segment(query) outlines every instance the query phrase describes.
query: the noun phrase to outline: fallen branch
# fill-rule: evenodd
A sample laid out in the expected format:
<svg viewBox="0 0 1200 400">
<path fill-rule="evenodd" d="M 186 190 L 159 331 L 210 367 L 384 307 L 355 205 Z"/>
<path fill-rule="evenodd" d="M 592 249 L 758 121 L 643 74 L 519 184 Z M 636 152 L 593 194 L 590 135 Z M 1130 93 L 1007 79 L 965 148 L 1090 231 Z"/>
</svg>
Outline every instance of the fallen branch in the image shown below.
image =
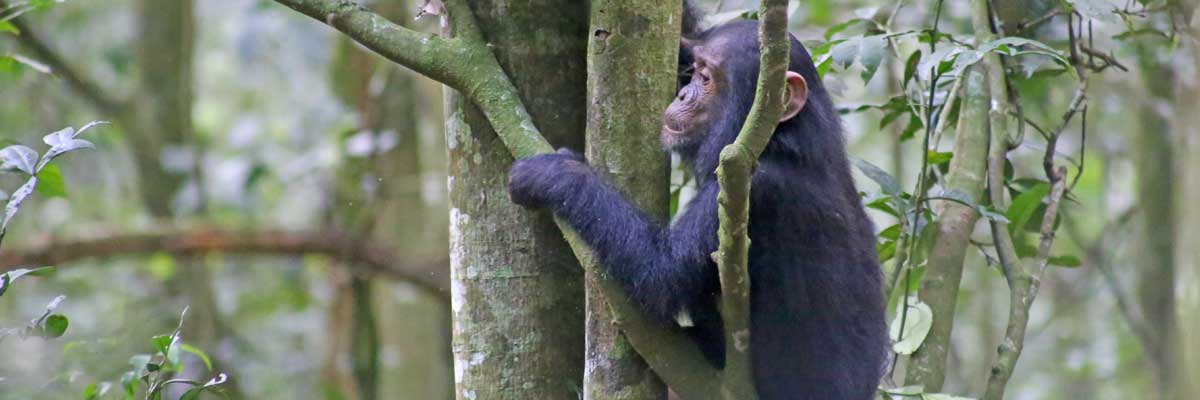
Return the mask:
<svg viewBox="0 0 1200 400">
<path fill-rule="evenodd" d="M 382 277 L 410 283 L 439 299 L 448 301 L 448 261 L 444 259 L 421 260 L 401 263 L 402 258 L 384 246 L 337 233 L 325 232 L 290 232 L 274 230 L 251 232 L 211 229 L 193 229 L 172 231 L 116 234 L 102 237 L 47 241 L 0 253 L 0 273 L 22 267 L 51 265 L 62 266 L 84 259 L 114 257 L 162 252 L 180 255 L 216 253 L 288 255 L 322 254 L 344 262 L 345 267 L 357 274 Z"/>
</svg>

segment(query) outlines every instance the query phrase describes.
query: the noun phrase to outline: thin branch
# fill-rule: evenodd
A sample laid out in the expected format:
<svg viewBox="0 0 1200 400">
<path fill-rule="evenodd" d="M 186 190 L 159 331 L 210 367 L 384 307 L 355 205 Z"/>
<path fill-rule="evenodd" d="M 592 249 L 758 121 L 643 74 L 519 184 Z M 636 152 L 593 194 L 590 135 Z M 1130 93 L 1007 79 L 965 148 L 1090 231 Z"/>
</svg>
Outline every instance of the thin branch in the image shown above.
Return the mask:
<svg viewBox="0 0 1200 400">
<path fill-rule="evenodd" d="M 748 269 L 749 240 L 748 236 L 751 176 L 759 156 L 769 143 L 784 110 L 785 82 L 791 44 L 787 29 L 787 0 L 764 0 L 759 8 L 760 22 L 759 28 L 760 62 L 755 99 L 746 121 L 734 142 L 722 150 L 716 176 L 721 190 L 718 195 L 719 247 L 714 256 L 717 261 L 722 291 L 720 308 L 725 334 L 726 364 L 722 374 L 724 398 L 750 399 L 755 397 L 750 352 L 750 280 Z"/>
<path fill-rule="evenodd" d="M 418 32 L 393 23 L 350 0 L 275 0 L 279 3 L 339 30 L 354 40 L 384 57 L 461 92 L 482 110 L 507 147 L 519 158 L 554 151 L 532 123 L 515 87 L 506 75 L 484 40 L 467 5 L 461 1 L 446 1 L 449 23 L 456 25 L 457 38 L 446 38 L 428 33 Z"/>
<path fill-rule="evenodd" d="M 81 73 L 72 68 L 65 58 L 55 51 L 49 45 L 33 27 L 26 23 L 23 17 L 17 16 L 8 21 L 21 32 L 16 37 L 17 41 L 24 47 L 33 53 L 34 57 L 51 68 L 51 73 L 64 79 L 69 85 L 97 108 L 101 113 L 115 117 L 122 114 L 123 104 L 121 100 L 110 97 L 94 82 L 87 78 Z M 0 10 L 8 7 L 6 0 L 0 0 Z"/>
<path fill-rule="evenodd" d="M 1047 133 L 1047 144 L 1043 157 L 1043 169 L 1052 185 L 1042 222 L 1038 252 L 1033 265 L 1022 262 L 1016 254 L 1012 239 L 1003 223 L 991 221 L 991 229 L 1010 290 L 1009 316 L 1004 340 L 998 349 L 996 358 L 991 369 L 983 400 L 1001 400 L 1023 349 L 1032 304 L 1037 296 L 1041 279 L 1049 262 L 1050 252 L 1055 236 L 1055 225 L 1061 200 L 1066 192 L 1066 167 L 1056 167 L 1053 163 L 1057 140 L 1071 120 L 1086 105 L 1087 72 L 1077 52 L 1077 34 L 1073 16 L 1068 14 L 1071 60 L 1081 82 L 1059 126 Z M 989 188 L 993 205 L 999 208 L 1005 201 L 1005 191 L 1003 169 L 1011 139 L 1001 130 L 993 130 L 992 135 L 988 174 Z M 1002 74 L 1003 70 L 997 67 L 992 69 L 992 73 Z M 995 101 L 1004 101 L 993 94 Z"/>
<path fill-rule="evenodd" d="M 1124 72 L 1128 72 L 1130 70 L 1113 56 L 1111 54 L 1105 53 L 1087 46 L 1079 46 L 1082 52 L 1092 57 L 1098 58 L 1106 63 L 1105 64 L 1093 65 L 1089 61 L 1089 67 L 1095 70 L 1102 70 L 1108 66 L 1113 66 Z"/>
<path fill-rule="evenodd" d="M 105 258 L 162 252 L 181 255 L 219 253 L 289 255 L 322 254 L 346 262 L 340 263 L 358 274 L 383 277 L 410 283 L 442 300 L 448 300 L 447 260 L 442 259 L 410 261 L 391 251 L 389 247 L 334 232 L 293 232 L 270 230 L 250 232 L 201 228 L 156 232 L 122 233 L 90 238 L 55 239 L 0 253 L 0 273 L 24 266 L 63 265 L 90 258 Z"/>
</svg>

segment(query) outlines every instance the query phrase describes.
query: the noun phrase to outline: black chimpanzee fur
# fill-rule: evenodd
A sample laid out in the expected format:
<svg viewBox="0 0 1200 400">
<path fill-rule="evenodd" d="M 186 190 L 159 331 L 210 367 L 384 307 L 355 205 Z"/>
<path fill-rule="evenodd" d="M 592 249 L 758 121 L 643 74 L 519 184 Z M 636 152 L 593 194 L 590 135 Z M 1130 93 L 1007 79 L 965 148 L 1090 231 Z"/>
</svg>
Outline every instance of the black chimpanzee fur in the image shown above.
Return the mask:
<svg viewBox="0 0 1200 400">
<path fill-rule="evenodd" d="M 810 91 L 807 104 L 796 117 L 779 124 L 754 173 L 750 211 L 751 347 L 756 385 L 761 399 L 865 400 L 872 398 L 885 366 L 887 340 L 880 272 L 876 257 L 872 224 L 865 214 L 849 168 L 840 119 L 807 51 L 792 37 L 789 70 L 802 74 Z M 667 324 L 685 311 L 695 324 L 691 330 L 704 352 L 718 365 L 724 364 L 720 319 L 715 306 L 720 291 L 716 267 L 710 256 L 717 248 L 717 183 L 714 175 L 720 150 L 734 140 L 752 104 L 759 65 L 757 22 L 742 20 L 699 33 L 700 43 L 721 43 L 722 69 L 731 89 L 722 95 L 723 108 L 703 140 L 689 148 L 677 149 L 693 170 L 699 192 L 669 229 L 640 211 L 589 168 L 581 158 L 566 151 L 517 161 L 510 172 L 510 195 L 517 204 L 548 208 L 570 223 L 597 254 L 608 275 L 616 279 L 645 311 Z"/>
</svg>

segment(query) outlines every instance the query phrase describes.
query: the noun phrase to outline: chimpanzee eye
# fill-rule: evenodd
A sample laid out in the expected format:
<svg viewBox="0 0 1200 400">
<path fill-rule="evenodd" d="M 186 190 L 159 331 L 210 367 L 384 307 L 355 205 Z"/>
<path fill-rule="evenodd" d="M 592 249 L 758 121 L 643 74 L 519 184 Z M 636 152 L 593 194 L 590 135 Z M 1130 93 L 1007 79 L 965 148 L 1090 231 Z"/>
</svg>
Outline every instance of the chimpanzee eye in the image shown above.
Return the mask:
<svg viewBox="0 0 1200 400">
<path fill-rule="evenodd" d="M 695 67 L 693 66 L 689 66 L 689 67 L 679 73 L 679 77 L 684 79 L 689 81 L 694 74 L 695 72 Z"/>
</svg>

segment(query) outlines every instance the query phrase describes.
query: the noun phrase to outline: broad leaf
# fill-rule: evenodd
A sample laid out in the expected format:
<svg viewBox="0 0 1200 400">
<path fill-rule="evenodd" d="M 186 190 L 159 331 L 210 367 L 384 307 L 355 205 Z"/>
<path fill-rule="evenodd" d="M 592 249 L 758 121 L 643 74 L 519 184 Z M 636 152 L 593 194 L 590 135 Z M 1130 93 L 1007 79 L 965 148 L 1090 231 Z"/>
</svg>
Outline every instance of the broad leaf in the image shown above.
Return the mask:
<svg viewBox="0 0 1200 400">
<path fill-rule="evenodd" d="M 64 335 L 69 325 L 69 319 L 65 316 L 61 314 L 51 314 L 46 319 L 43 325 L 43 336 L 46 338 L 57 338 Z"/>
<path fill-rule="evenodd" d="M 1034 216 L 1035 212 L 1044 199 L 1050 193 L 1050 186 L 1044 182 L 1038 184 L 1023 192 L 1014 199 L 1011 205 L 1005 214 L 1007 218 L 1010 222 L 1008 226 L 1009 233 L 1015 238 L 1018 231 Z"/>
<path fill-rule="evenodd" d="M 47 197 L 67 197 L 66 187 L 66 183 L 61 171 L 57 165 L 51 164 L 38 171 L 37 175 L 39 179 L 39 183 L 36 188 L 37 193 Z"/>
<path fill-rule="evenodd" d="M 34 176 L 29 178 L 26 182 L 13 193 L 6 204 L 4 217 L 0 225 L 0 232 L 6 231 L 9 224 L 18 211 L 21 204 L 29 195 L 33 193 L 38 181 L 38 177 Z"/>
<path fill-rule="evenodd" d="M 895 195 L 901 193 L 901 188 L 895 177 L 891 175 L 879 167 L 859 158 L 853 158 L 854 165 L 865 175 L 877 183 L 880 187 L 883 193 L 891 195 Z"/>
<path fill-rule="evenodd" d="M 24 145 L 11 145 L 0 150 L 0 170 L 18 170 L 30 175 L 34 175 L 37 162 L 38 162 L 38 155 L 36 151 Z"/>
<path fill-rule="evenodd" d="M 934 315 L 930 307 L 920 301 L 915 297 L 910 297 L 907 313 L 898 311 L 892 323 L 889 332 L 893 343 L 893 351 L 902 355 L 912 354 L 919 348 L 927 336 L 932 325 Z M 900 326 L 903 320 L 903 327 Z"/>
</svg>

